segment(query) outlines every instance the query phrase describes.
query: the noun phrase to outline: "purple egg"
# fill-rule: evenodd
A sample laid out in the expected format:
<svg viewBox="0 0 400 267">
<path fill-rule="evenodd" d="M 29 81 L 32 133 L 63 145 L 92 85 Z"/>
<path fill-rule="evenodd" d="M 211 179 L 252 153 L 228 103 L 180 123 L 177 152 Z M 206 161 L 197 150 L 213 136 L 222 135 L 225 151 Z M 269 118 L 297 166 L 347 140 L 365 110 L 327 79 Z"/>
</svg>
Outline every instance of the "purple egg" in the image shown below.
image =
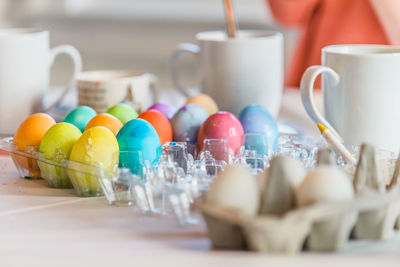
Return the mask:
<svg viewBox="0 0 400 267">
<path fill-rule="evenodd" d="M 154 109 L 159 111 L 165 115 L 169 120 L 173 117 L 176 111 L 176 109 L 172 106 L 169 104 L 161 102 L 157 102 L 152 105 L 152 106 L 147 109 Z"/>
<path fill-rule="evenodd" d="M 189 141 L 196 144 L 199 129 L 202 124 L 208 117 L 208 113 L 201 107 L 195 104 L 187 104 L 178 110 L 171 120 L 171 124 L 173 129 L 174 141 L 181 142 Z"/>
</svg>

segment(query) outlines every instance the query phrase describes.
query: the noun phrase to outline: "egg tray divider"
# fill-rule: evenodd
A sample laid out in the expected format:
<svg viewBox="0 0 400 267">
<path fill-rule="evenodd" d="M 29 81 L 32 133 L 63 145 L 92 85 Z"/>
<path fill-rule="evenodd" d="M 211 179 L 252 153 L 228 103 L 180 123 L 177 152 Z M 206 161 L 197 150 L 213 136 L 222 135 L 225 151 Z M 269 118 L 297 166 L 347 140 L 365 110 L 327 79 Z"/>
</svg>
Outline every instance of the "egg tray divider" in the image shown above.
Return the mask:
<svg viewBox="0 0 400 267">
<path fill-rule="evenodd" d="M 360 157 L 353 180 L 353 184 L 356 194 L 354 200 L 319 203 L 304 208 L 296 208 L 293 203 L 294 191 L 288 187 L 287 176 L 269 175 L 268 180 L 277 179 L 280 188 L 267 188 L 261 196 L 261 206 L 258 215 L 254 217 L 244 215 L 237 210 L 218 207 L 204 203 L 197 204 L 205 220 L 210 238 L 215 249 L 248 250 L 266 253 L 281 253 L 292 254 L 299 253 L 303 248 L 313 251 L 336 251 L 342 249 L 349 241 L 350 235 L 355 239 L 388 240 L 392 237 L 396 225 L 400 229 L 400 195 L 398 181 L 400 174 L 400 154 L 397 160 L 394 173 L 389 185 L 384 185 L 383 180 L 377 167 L 374 148 L 369 145 L 363 144 L 361 148 Z M 272 190 L 286 195 L 287 199 L 275 199 L 274 204 L 281 204 L 280 212 L 272 213 L 262 209 L 262 203 L 266 196 Z M 330 149 L 324 149 L 318 158 L 318 164 L 329 164 L 333 163 Z M 271 161 L 271 168 L 285 160 L 279 155 L 276 159 Z M 279 168 L 284 165 L 274 167 Z"/>
<path fill-rule="evenodd" d="M 28 179 L 34 179 L 41 178 L 45 179 L 49 187 L 58 188 L 74 188 L 76 192 L 79 196 L 98 196 L 102 195 L 102 191 L 97 180 L 100 174 L 104 175 L 104 171 L 101 165 L 95 166 L 65 159 L 62 155 L 56 155 L 54 159 L 47 159 L 42 153 L 38 152 L 37 147 L 28 147 L 23 151 L 19 151 L 14 143 L 12 136 L 1 140 L 0 145 L 0 149 L 9 152 L 14 163 L 21 177 L 24 177 Z M 75 179 L 70 179 L 72 172 L 74 175 Z M 91 186 L 93 190 L 88 190 Z"/>
</svg>

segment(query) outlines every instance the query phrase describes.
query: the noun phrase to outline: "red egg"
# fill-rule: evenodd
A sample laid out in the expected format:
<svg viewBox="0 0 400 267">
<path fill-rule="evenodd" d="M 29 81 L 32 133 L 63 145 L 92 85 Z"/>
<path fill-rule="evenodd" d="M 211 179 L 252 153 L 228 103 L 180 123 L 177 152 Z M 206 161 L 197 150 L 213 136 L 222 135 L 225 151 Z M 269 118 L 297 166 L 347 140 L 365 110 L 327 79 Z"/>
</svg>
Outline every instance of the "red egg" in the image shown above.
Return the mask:
<svg viewBox="0 0 400 267">
<path fill-rule="evenodd" d="M 231 113 L 227 112 L 217 112 L 209 117 L 202 125 L 200 128 L 198 136 L 198 146 L 199 150 L 202 150 L 203 144 L 203 139 L 224 139 L 228 142 L 228 147 L 236 154 L 240 148 L 243 144 L 244 136 L 244 131 L 242 126 L 238 118 Z"/>
</svg>

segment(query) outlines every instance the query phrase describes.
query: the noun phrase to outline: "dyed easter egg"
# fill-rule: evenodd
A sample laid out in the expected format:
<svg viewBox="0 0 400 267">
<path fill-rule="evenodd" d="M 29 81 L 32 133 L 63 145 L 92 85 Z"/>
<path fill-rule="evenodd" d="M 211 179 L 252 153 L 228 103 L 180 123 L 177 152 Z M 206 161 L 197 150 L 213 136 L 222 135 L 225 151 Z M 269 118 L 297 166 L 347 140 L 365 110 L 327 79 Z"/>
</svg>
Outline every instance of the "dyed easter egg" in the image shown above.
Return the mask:
<svg viewBox="0 0 400 267">
<path fill-rule="evenodd" d="M 172 119 L 171 123 L 173 130 L 174 141 L 181 142 L 188 141 L 196 143 L 199 129 L 202 124 L 208 117 L 208 113 L 201 107 L 195 104 L 187 104 L 178 110 Z"/>
<path fill-rule="evenodd" d="M 171 123 L 165 115 L 159 111 L 150 109 L 140 114 L 138 118 L 148 121 L 155 129 L 160 139 L 161 145 L 165 144 L 167 142 L 171 142 L 173 139 L 173 135 Z"/>
<path fill-rule="evenodd" d="M 213 99 L 209 96 L 205 94 L 198 94 L 198 95 L 191 97 L 187 100 L 185 104 L 196 104 L 203 108 L 209 115 L 211 115 L 215 113 L 219 110 L 217 105 Z"/>
<path fill-rule="evenodd" d="M 97 196 L 103 194 L 97 179 L 97 174 L 91 166 L 95 166 L 101 164 L 108 173 L 113 173 L 115 166 L 117 166 L 118 162 L 119 149 L 117 140 L 114 134 L 108 129 L 102 126 L 96 126 L 85 131 L 77 141 L 72 148 L 68 165 L 69 168 L 67 172 L 70 179 L 77 194 L 81 196 Z"/>
<path fill-rule="evenodd" d="M 18 128 L 14 137 L 13 141 L 17 146 L 18 150 L 24 151 L 27 146 L 38 147 L 40 144 L 43 137 L 49 128 L 56 124 L 55 120 L 50 116 L 46 114 L 42 113 L 36 113 L 27 118 Z"/>
<path fill-rule="evenodd" d="M 117 118 L 124 124 L 133 119 L 137 118 L 138 116 L 137 112 L 129 105 L 127 104 L 122 103 L 115 105 L 110 108 L 106 111 L 106 113 L 110 114 Z"/>
<path fill-rule="evenodd" d="M 74 125 L 82 132 L 84 131 L 87 124 L 93 117 L 97 115 L 97 114 L 95 110 L 87 106 L 79 106 L 73 110 L 64 118 L 63 122 L 66 122 L 70 123 Z"/>
<path fill-rule="evenodd" d="M 44 136 L 40 144 L 39 151 L 44 154 L 47 159 L 55 159 L 56 154 L 61 155 L 68 160 L 73 146 L 82 134 L 80 130 L 75 126 L 69 123 L 62 122 L 54 125 L 48 129 Z"/>
<path fill-rule="evenodd" d="M 119 146 L 121 153 L 125 151 L 142 151 L 142 156 L 144 161 L 148 161 L 152 165 L 158 162 L 161 155 L 161 149 L 160 140 L 156 130 L 150 123 L 145 120 L 141 119 L 133 119 L 125 124 L 118 133 L 117 138 Z M 130 162 L 130 157 L 126 156 L 127 157 L 120 157 L 120 166 L 128 167 L 132 164 L 137 164 L 134 162 Z"/>
<path fill-rule="evenodd" d="M 176 109 L 171 105 L 166 103 L 160 102 L 155 102 L 151 107 L 150 106 L 148 110 L 153 109 L 157 110 L 164 114 L 168 119 L 171 119 L 175 113 L 176 111 Z"/>
<path fill-rule="evenodd" d="M 209 117 L 201 126 L 198 136 L 198 146 L 199 150 L 202 150 L 203 143 L 204 139 L 225 139 L 227 142 L 229 148 L 235 155 L 243 144 L 244 133 L 243 128 L 240 122 L 232 113 L 226 112 L 221 111 L 214 114 Z"/>
<path fill-rule="evenodd" d="M 60 162 L 65 159 L 69 159 L 72 148 L 82 134 L 80 130 L 75 126 L 69 123 L 63 122 L 54 125 L 46 132 L 40 144 L 39 152 L 41 152 L 40 158 L 43 157 L 54 162 Z M 50 187 L 61 188 L 67 188 L 72 187 L 72 185 L 65 169 L 45 161 L 39 160 L 38 163 L 41 171 L 41 175 L 47 182 Z"/>
<path fill-rule="evenodd" d="M 239 119 L 243 127 L 245 134 L 254 134 L 259 136 L 250 136 L 248 137 L 254 139 L 253 143 L 256 150 L 260 151 L 264 150 L 262 146 L 264 144 L 264 140 L 256 140 L 264 137 L 265 135 L 267 145 L 269 150 L 274 151 L 276 150 L 278 144 L 279 134 L 278 127 L 276 122 L 270 113 L 263 107 L 260 105 L 254 104 L 246 107 L 242 110 L 239 116 Z M 245 144 L 247 149 L 247 144 Z"/>
<path fill-rule="evenodd" d="M 107 128 L 112 131 L 116 136 L 123 125 L 121 121 L 112 115 L 107 113 L 102 113 L 97 115 L 90 120 L 86 126 L 85 131 L 93 127 L 98 126 L 103 126 Z"/>
</svg>

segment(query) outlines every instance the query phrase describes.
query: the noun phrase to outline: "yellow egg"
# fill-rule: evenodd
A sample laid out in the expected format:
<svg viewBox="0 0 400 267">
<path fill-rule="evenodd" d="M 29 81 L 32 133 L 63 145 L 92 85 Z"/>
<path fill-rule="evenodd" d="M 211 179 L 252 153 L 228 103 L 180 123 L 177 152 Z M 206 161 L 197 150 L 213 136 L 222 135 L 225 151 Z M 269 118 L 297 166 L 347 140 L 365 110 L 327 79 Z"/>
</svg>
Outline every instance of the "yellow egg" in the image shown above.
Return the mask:
<svg viewBox="0 0 400 267">
<path fill-rule="evenodd" d="M 79 196 L 96 196 L 101 195 L 101 189 L 96 177 L 97 175 L 91 166 L 102 165 L 108 173 L 112 173 L 115 166 L 118 166 L 119 148 L 117 140 L 114 134 L 108 129 L 102 126 L 96 126 L 86 130 L 78 140 L 73 147 L 70 156 L 69 168 L 68 173 L 75 190 Z"/>
<path fill-rule="evenodd" d="M 210 115 L 211 115 L 219 111 L 218 107 L 215 101 L 209 96 L 205 94 L 199 94 L 188 99 L 185 104 L 196 104 L 204 109 Z"/>
</svg>

